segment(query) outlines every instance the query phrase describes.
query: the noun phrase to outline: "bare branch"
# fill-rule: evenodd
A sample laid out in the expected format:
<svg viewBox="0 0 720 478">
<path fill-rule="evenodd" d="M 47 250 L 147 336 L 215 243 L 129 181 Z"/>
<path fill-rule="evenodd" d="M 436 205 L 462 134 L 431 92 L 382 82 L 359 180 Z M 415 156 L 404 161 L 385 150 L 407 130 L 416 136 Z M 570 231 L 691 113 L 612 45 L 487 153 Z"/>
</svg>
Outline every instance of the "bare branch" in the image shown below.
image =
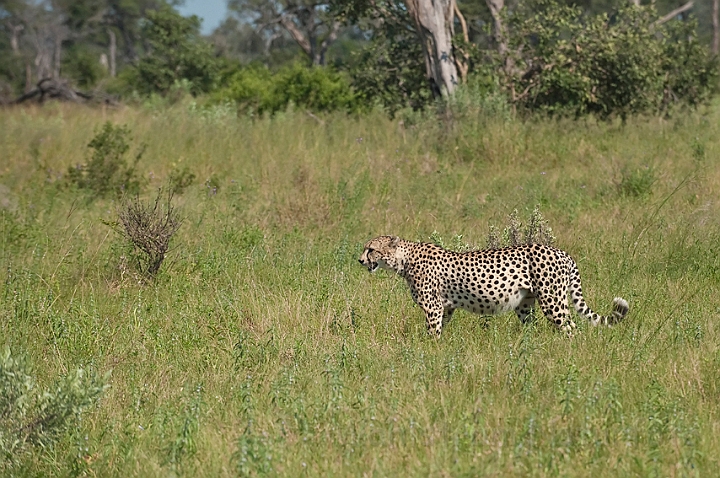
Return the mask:
<svg viewBox="0 0 720 478">
<path fill-rule="evenodd" d="M 342 25 L 339 21 L 334 21 L 330 31 L 321 44 L 319 54 L 319 63 L 324 65 L 325 61 L 325 54 L 330 45 L 337 39 L 339 31 Z"/>
<path fill-rule="evenodd" d="M 692 0 L 681 6 L 677 8 L 654 22 L 653 26 L 659 26 L 669 21 L 688 10 L 690 10 L 694 5 L 694 1 Z"/>
<path fill-rule="evenodd" d="M 312 58 L 313 55 L 311 43 L 308 39 L 303 33 L 287 15 L 282 15 L 280 18 L 280 23 L 290 34 L 293 38 L 303 50 L 306 54 Z"/>
<path fill-rule="evenodd" d="M 456 55 L 455 59 L 461 80 L 464 84 L 466 82 L 469 68 L 469 54 L 465 51 L 457 51 L 461 55 Z M 453 6 L 455 18 L 457 18 L 460 23 L 463 35 L 463 39 L 466 45 L 470 43 L 467 23 L 458 6 L 457 1 L 453 1 Z"/>
</svg>

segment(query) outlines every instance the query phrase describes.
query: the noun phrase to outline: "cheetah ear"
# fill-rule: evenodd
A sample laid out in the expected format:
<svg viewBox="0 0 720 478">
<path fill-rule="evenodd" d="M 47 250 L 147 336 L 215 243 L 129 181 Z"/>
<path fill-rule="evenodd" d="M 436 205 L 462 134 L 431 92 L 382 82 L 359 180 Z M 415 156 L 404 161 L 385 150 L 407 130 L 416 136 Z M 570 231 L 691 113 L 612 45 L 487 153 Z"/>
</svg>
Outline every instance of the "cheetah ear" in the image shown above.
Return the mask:
<svg viewBox="0 0 720 478">
<path fill-rule="evenodd" d="M 392 236 L 392 238 L 390 244 L 392 247 L 396 247 L 399 243 L 401 239 L 397 236 Z"/>
</svg>

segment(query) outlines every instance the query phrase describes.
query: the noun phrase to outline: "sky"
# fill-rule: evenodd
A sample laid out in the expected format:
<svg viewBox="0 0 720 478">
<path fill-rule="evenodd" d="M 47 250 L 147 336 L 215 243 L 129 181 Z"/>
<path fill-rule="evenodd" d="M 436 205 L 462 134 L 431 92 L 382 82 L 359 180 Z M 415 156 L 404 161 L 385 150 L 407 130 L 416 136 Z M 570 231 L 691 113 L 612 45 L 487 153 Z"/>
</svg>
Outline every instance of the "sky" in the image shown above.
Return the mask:
<svg viewBox="0 0 720 478">
<path fill-rule="evenodd" d="M 227 12 L 227 0 L 185 0 L 183 5 L 176 9 L 184 16 L 196 15 L 203 20 L 201 30 L 202 35 L 209 35 L 224 19 Z"/>
</svg>

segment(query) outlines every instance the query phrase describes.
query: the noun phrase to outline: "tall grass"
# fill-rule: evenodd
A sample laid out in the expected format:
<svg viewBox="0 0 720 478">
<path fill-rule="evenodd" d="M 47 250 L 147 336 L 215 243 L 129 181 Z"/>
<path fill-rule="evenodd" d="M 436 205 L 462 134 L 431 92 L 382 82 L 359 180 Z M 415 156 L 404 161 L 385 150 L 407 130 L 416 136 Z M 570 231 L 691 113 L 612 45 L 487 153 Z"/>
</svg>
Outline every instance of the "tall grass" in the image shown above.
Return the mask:
<svg viewBox="0 0 720 478">
<path fill-rule="evenodd" d="M 61 105 L 0 111 L 0 139 L 4 159 L 0 172 L 0 257 L 2 261 L 0 344 L 27 357 L 41 386 L 80 366 L 113 375 L 99 405 L 84 414 L 78 430 L 4 469 L 13 475 L 186 476 L 329 475 L 497 475 L 501 476 L 712 475 L 719 465 L 720 326 L 716 325 L 718 312 L 720 185 L 720 108 L 672 119 L 640 119 L 624 124 L 584 122 L 521 122 L 468 115 L 461 118 L 400 123 L 382 116 L 313 118 L 298 110 L 255 121 L 181 106 L 166 110 L 118 109 L 96 110 Z M 578 336 L 568 340 L 542 318 L 523 327 L 514 315 L 485 318 L 459 312 L 438 342 L 426 336 L 422 315 L 401 279 L 383 272 L 370 276 L 356 263 L 364 241 L 377 234 L 395 234 L 414 240 L 456 237 L 482 247 L 492 224 L 501 230 L 514 208 L 526 218 L 537 204 L 553 229 L 558 246 L 573 254 L 581 270 L 586 298 L 595 310 L 606 314 L 615 295 L 629 299 L 632 312 L 616 328 L 591 328 L 581 322 Z M 117 221 L 117 203 L 109 197 L 89 201 L 63 177 L 70 165 L 86 162 L 92 133 L 106 121 L 130 127 L 135 143 L 148 145 L 138 166 L 148 200 L 180 170 L 196 178 L 174 202 L 184 221 L 154 282 L 138 281 L 123 259 L 127 246 L 104 222 Z"/>
</svg>

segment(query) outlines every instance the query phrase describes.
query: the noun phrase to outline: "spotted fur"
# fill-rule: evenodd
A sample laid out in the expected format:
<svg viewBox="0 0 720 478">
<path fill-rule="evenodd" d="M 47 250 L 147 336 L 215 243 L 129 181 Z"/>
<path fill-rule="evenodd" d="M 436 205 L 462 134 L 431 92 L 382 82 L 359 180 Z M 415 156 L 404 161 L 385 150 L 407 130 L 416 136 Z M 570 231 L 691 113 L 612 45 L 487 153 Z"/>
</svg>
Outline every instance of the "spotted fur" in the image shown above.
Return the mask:
<svg viewBox="0 0 720 478">
<path fill-rule="evenodd" d="M 461 308 L 480 315 L 492 315 L 513 310 L 522 322 L 526 321 L 537 302 L 544 314 L 560 330 L 570 334 L 577 325 L 569 318 L 568 293 L 578 314 L 588 319 L 593 326 L 615 324 L 624 318 L 629 310 L 628 302 L 619 297 L 614 298 L 612 315 L 601 316 L 591 310 L 583 299 L 579 272 L 575 261 L 565 252 L 550 246 L 535 244 L 460 253 L 446 250 L 433 244 L 406 241 L 394 236 L 379 236 L 366 244 L 359 261 L 372 273 L 380 267 L 395 272 L 407 280 L 414 300 L 425 313 L 428 333 L 440 337 L 443 325 L 449 321 L 455 309 Z"/>
</svg>

